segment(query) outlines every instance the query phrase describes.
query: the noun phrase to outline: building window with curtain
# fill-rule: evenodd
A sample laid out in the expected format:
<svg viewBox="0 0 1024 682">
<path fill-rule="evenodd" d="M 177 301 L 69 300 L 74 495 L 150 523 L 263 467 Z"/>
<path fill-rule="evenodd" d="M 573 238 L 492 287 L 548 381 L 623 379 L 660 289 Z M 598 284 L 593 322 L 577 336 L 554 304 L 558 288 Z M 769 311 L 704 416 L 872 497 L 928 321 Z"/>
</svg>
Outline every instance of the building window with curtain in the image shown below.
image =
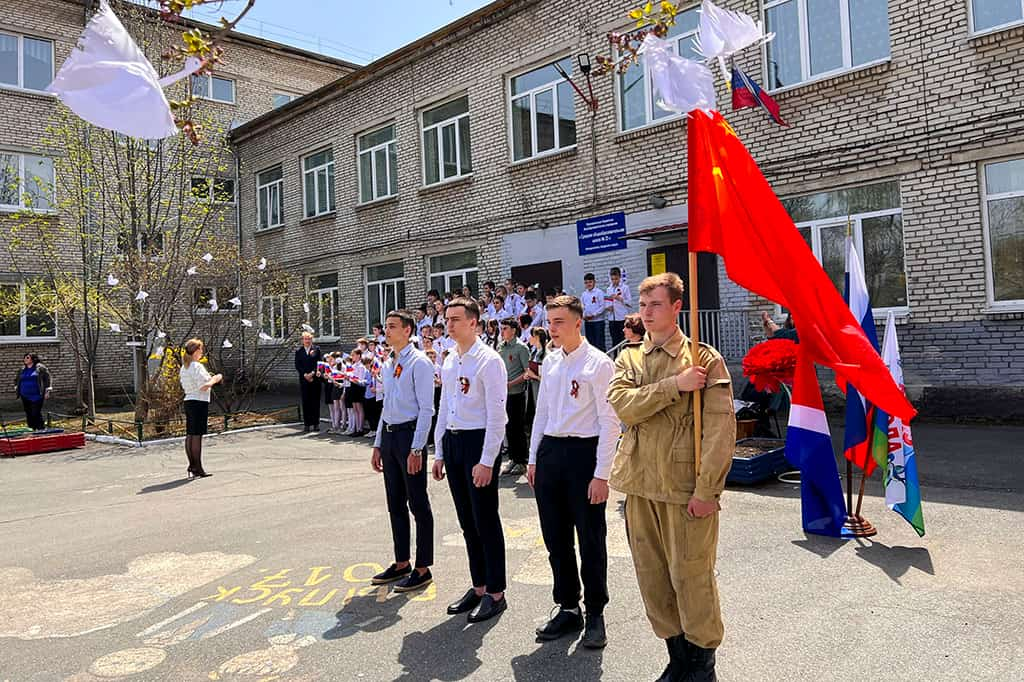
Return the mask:
<svg viewBox="0 0 1024 682">
<path fill-rule="evenodd" d="M 870 64 L 885 61 L 890 57 L 890 45 L 887 0 L 770 0 L 764 4 L 766 30 L 775 33 L 775 38 L 766 45 L 766 88 L 773 90 L 827 77 Z"/>
<path fill-rule="evenodd" d="M 475 251 L 466 251 L 430 257 L 428 261 L 428 289 L 436 289 L 442 296 L 447 292 L 459 292 L 463 286 L 469 286 L 475 296 L 478 292 L 478 271 Z"/>
<path fill-rule="evenodd" d="M 339 336 L 338 313 L 338 273 L 328 273 L 309 277 L 307 283 L 308 301 L 310 309 L 308 319 L 310 325 L 314 327 L 317 338 L 331 338 Z"/>
<path fill-rule="evenodd" d="M 571 85 L 559 74 L 553 63 L 546 66 L 509 78 L 511 134 L 513 161 L 519 161 L 576 146 L 576 124 L 574 94 Z M 568 75 L 572 72 L 572 59 L 567 57 L 557 62 Z"/>
<path fill-rule="evenodd" d="M 360 203 L 367 203 L 397 194 L 397 154 L 395 136 L 395 127 L 393 124 L 361 135 L 357 138 Z"/>
<path fill-rule="evenodd" d="M 1011 306 L 1024 309 L 1024 158 L 984 164 L 982 176 L 983 203 L 989 267 L 989 304 L 993 306 Z"/>
<path fill-rule="evenodd" d="M 472 174 L 468 99 L 465 95 L 422 112 L 421 116 L 422 124 L 424 168 L 424 183 L 430 185 L 452 180 Z"/>
<path fill-rule="evenodd" d="M 303 158 L 303 178 L 304 214 L 307 219 L 335 211 L 334 165 L 332 149 L 328 148 L 310 155 Z"/>
<path fill-rule="evenodd" d="M 261 291 L 259 309 L 259 319 L 261 331 L 272 339 L 265 343 L 272 343 L 284 341 L 287 336 L 285 317 L 285 296 L 281 294 L 274 294 L 269 292 Z"/>
<path fill-rule="evenodd" d="M 841 294 L 845 291 L 846 237 L 849 232 L 861 260 L 873 310 L 885 311 L 889 309 L 904 310 L 908 308 L 901 205 L 899 182 L 892 181 L 784 199 L 783 204 L 804 238 Z"/>
<path fill-rule="evenodd" d="M 37 91 L 44 91 L 51 83 L 54 77 L 54 41 L 13 34 L 8 32 L 0 32 L 0 86 L 3 85 Z"/>
<path fill-rule="evenodd" d="M 404 268 L 402 262 L 397 262 L 366 267 L 365 271 L 366 283 L 366 307 L 367 313 L 366 328 L 369 332 L 375 324 L 383 324 L 385 316 L 391 311 L 404 308 L 406 304 Z"/>
<path fill-rule="evenodd" d="M 284 188 L 282 167 L 279 165 L 258 173 L 256 177 L 257 191 L 257 209 L 258 221 L 257 230 L 261 230 L 279 226 L 284 224 L 284 203 L 283 192 Z"/>
<path fill-rule="evenodd" d="M 4 151 L 0 150 L 0 211 L 19 211 L 23 210 L 44 212 L 54 210 L 54 164 L 52 159 L 35 155 Z"/>
</svg>

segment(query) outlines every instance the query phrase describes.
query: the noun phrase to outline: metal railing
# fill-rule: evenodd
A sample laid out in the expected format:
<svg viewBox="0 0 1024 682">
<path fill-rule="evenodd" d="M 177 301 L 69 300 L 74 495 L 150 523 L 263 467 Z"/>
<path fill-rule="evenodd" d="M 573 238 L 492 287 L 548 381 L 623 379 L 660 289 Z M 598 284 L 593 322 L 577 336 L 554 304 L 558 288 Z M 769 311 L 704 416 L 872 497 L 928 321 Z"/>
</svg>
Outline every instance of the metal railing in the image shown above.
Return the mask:
<svg viewBox="0 0 1024 682">
<path fill-rule="evenodd" d="M 699 340 L 716 348 L 727 360 L 739 362 L 749 350 L 752 344 L 751 325 L 757 311 L 745 309 L 735 310 L 698 310 L 698 322 Z M 680 316 L 680 325 L 684 334 L 691 337 L 690 315 L 685 310 Z M 613 359 L 626 344 L 625 340 L 606 351 Z"/>
</svg>

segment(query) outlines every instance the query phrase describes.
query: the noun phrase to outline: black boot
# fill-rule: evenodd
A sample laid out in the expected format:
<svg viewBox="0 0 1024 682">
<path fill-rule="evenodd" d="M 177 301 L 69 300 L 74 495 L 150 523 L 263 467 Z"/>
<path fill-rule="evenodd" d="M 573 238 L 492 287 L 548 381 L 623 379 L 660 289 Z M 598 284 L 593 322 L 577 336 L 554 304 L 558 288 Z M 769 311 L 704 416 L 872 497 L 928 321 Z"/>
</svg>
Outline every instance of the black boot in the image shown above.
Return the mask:
<svg viewBox="0 0 1024 682">
<path fill-rule="evenodd" d="M 665 640 L 669 655 L 669 663 L 662 675 L 658 678 L 656 682 L 682 682 L 690 671 L 687 647 L 687 643 L 683 634 Z"/>
<path fill-rule="evenodd" d="M 713 648 L 708 649 L 702 648 L 692 643 L 686 642 L 689 665 L 689 673 L 684 677 L 685 682 L 717 682 L 717 678 L 715 670 L 716 654 Z"/>
</svg>

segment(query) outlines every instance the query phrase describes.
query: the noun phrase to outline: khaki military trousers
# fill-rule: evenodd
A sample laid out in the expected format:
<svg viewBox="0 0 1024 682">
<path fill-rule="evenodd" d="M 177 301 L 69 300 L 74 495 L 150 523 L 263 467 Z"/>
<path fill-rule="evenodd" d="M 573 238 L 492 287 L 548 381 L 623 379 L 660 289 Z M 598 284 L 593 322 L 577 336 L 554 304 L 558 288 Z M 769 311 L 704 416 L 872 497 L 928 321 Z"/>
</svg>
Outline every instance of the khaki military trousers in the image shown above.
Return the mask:
<svg viewBox="0 0 1024 682">
<path fill-rule="evenodd" d="M 635 495 L 627 495 L 625 512 L 627 533 L 639 585 L 648 618 L 656 635 L 663 640 L 684 633 L 688 641 L 704 648 L 717 648 L 723 639 L 724 631 L 714 570 L 717 552 L 719 512 L 702 519 L 693 518 L 687 511 L 686 506 L 655 501 Z"/>
</svg>

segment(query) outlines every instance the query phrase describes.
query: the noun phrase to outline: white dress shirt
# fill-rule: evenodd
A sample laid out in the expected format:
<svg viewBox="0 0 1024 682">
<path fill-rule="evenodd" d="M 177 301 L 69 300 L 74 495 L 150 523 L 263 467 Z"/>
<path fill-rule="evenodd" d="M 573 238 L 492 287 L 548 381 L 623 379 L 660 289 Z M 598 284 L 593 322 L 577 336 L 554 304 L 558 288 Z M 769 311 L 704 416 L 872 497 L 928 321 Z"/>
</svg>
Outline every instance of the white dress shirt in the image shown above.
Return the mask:
<svg viewBox="0 0 1024 682">
<path fill-rule="evenodd" d="M 544 304 L 538 303 L 537 302 L 529 312 L 532 320 L 531 327 L 546 327 L 546 310 Z"/>
<path fill-rule="evenodd" d="M 508 374 L 504 362 L 494 349 L 477 339 L 465 354 L 460 354 L 457 347 L 448 355 L 442 368 L 442 391 L 435 430 L 435 460 L 443 460 L 442 442 L 446 430 L 473 430 L 486 429 L 480 463 L 491 467 L 499 453 L 500 447 L 505 434 Z"/>
<path fill-rule="evenodd" d="M 197 361 L 193 361 L 186 367 L 182 366 L 179 373 L 179 378 L 184 394 L 184 400 L 192 400 L 210 402 L 211 398 L 211 391 L 208 390 L 204 391 L 200 388 L 211 379 L 210 373 L 202 363 Z"/>
<path fill-rule="evenodd" d="M 605 320 L 604 314 L 606 306 L 605 295 L 598 287 L 588 290 L 584 290 L 580 296 L 583 307 L 585 321 L 596 322 Z"/>
<path fill-rule="evenodd" d="M 592 346 L 584 339 L 578 348 L 568 355 L 561 348 L 548 352 L 541 367 L 541 379 L 530 443 L 529 464 L 536 464 L 537 451 L 543 436 L 588 438 L 598 436 L 597 459 L 593 478 L 608 479 L 620 431 L 620 421 L 607 399 L 607 391 L 615 370 L 614 364 L 608 356 Z"/>
<path fill-rule="evenodd" d="M 606 296 L 609 298 L 617 294 L 621 294 L 622 300 L 607 301 L 608 313 L 608 319 L 614 321 L 623 321 L 625 317 L 632 311 L 631 296 L 628 286 L 623 286 L 620 282 L 620 286 L 610 286 L 606 291 Z"/>
</svg>

